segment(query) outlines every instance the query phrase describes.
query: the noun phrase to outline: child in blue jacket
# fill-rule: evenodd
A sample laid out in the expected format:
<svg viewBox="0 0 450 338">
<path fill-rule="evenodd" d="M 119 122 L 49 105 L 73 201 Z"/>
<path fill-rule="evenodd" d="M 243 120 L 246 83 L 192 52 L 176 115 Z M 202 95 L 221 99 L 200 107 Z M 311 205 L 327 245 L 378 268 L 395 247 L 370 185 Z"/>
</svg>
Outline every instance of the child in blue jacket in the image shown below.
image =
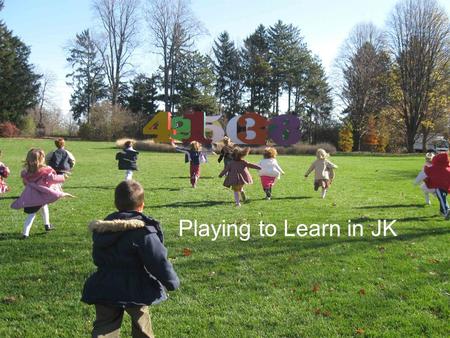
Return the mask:
<svg viewBox="0 0 450 338">
<path fill-rule="evenodd" d="M 118 336 L 124 312 L 125 311 L 131 316 L 133 337 L 153 337 L 152 327 L 148 307 L 167 299 L 166 290 L 172 291 L 179 287 L 179 279 L 167 257 L 167 250 L 163 243 L 163 234 L 159 222 L 143 214 L 144 202 L 144 190 L 138 182 L 131 180 L 120 182 L 115 191 L 115 204 L 118 211 L 108 215 L 105 219 L 92 222 L 88 227 L 92 231 L 93 245 L 93 260 L 98 269 L 85 282 L 82 297 L 82 301 L 88 304 L 95 304 L 96 310 L 96 319 L 93 326 L 92 337 L 102 337 L 107 335 Z"/>
</svg>

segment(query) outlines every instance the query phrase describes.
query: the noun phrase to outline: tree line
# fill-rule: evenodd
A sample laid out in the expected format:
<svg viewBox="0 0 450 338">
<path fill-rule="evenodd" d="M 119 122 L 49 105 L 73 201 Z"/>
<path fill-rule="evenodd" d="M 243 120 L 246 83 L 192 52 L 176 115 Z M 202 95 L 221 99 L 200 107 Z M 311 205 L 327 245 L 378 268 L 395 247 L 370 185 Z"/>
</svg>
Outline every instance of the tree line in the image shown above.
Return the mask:
<svg viewBox="0 0 450 338">
<path fill-rule="evenodd" d="M 299 27 L 279 21 L 269 26 L 260 25 L 243 41 L 234 42 L 225 30 L 215 38 L 210 53 L 201 53 L 194 43 L 208 32 L 196 17 L 187 0 L 92 0 L 92 7 L 100 27 L 94 31 L 86 28 L 75 36 L 66 51 L 71 70 L 67 75 L 67 82 L 73 89 L 70 101 L 72 116 L 85 136 L 96 135 L 109 128 L 108 138 L 139 130 L 159 108 L 179 114 L 187 110 L 201 110 L 209 114 L 221 114 L 227 119 L 246 111 L 256 111 L 268 117 L 289 112 L 301 117 L 303 141 L 311 143 L 326 141 L 338 143 L 343 151 L 356 150 L 393 151 L 406 147 L 410 152 L 419 134 L 426 140 L 433 132 L 448 133 L 449 101 L 449 49 L 450 34 L 447 12 L 434 0 L 400 0 L 389 16 L 387 26 L 383 31 L 370 23 L 358 24 L 344 43 L 336 63 L 334 82 L 331 86 L 320 60 L 308 49 Z M 17 45 L 0 44 L 0 61 L 7 66 L 0 69 L 2 78 L 12 80 L 0 82 L 5 100 L 0 100 L 0 120 L 19 123 L 30 107 L 42 106 L 45 81 L 28 62 L 29 49 L 1 23 L 0 38 L 15 41 Z M 148 51 L 159 55 L 161 63 L 153 74 L 134 73 L 136 48 L 143 44 L 144 37 L 151 41 Z M 19 90 L 12 84 L 13 72 L 21 69 L 28 75 L 19 77 L 23 82 L 23 90 Z M 20 68 L 7 55 L 12 51 Z M 338 119 L 332 112 L 340 106 Z M 137 15 L 145 12 L 144 21 Z"/>
</svg>

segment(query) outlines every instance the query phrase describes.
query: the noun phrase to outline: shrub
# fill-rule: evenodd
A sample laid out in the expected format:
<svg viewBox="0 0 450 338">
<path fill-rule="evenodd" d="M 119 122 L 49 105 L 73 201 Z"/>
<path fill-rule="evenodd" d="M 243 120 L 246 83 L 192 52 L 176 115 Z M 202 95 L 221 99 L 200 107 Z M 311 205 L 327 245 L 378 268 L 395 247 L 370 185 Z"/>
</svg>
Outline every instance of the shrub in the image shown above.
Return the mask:
<svg viewBox="0 0 450 338">
<path fill-rule="evenodd" d="M 102 102 L 94 107 L 91 112 L 89 124 L 85 123 L 81 124 L 79 130 L 79 138 L 91 140 L 110 140 L 123 137 L 130 134 L 135 123 L 127 110 L 119 106 L 114 106 L 108 102 Z"/>
<path fill-rule="evenodd" d="M 292 146 L 287 147 L 283 147 L 275 146 L 279 154 L 287 154 L 291 155 L 306 154 L 315 155 L 318 148 L 325 149 L 328 153 L 332 154 L 336 154 L 336 148 L 332 145 L 328 143 L 321 143 L 316 145 L 304 144 L 299 143 Z M 124 144 L 127 140 L 131 140 L 135 143 L 133 147 L 137 150 L 160 152 L 173 152 L 175 151 L 171 145 L 162 143 L 156 143 L 152 140 L 145 140 L 141 141 L 128 138 L 125 138 L 116 140 L 116 148 L 123 148 Z M 262 155 L 266 146 L 257 146 L 255 147 L 251 147 L 251 154 L 258 154 Z M 217 144 L 216 148 L 216 152 L 220 152 L 223 144 Z"/>
<path fill-rule="evenodd" d="M 15 137 L 19 136 L 20 132 L 20 131 L 16 126 L 16 125 L 10 122 L 3 122 L 5 123 L 0 123 L 0 137 Z"/>
<path fill-rule="evenodd" d="M 35 136 L 36 130 L 36 124 L 33 117 L 31 115 L 27 115 L 22 121 L 20 127 L 20 132 L 22 136 Z"/>
<path fill-rule="evenodd" d="M 353 148 L 353 134 L 351 126 L 347 124 L 346 124 L 340 129 L 339 134 L 339 140 L 338 145 L 340 150 L 344 152 L 351 152 Z"/>
</svg>

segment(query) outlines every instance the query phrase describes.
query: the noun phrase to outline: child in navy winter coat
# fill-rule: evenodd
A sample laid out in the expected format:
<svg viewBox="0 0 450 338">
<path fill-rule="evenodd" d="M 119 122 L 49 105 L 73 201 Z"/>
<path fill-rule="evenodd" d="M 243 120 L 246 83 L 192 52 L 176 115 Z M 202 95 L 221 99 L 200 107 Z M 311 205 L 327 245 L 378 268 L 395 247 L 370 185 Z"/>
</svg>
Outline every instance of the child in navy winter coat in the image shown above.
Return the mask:
<svg viewBox="0 0 450 338">
<path fill-rule="evenodd" d="M 126 170 L 125 180 L 131 180 L 133 175 L 133 171 L 138 171 L 137 164 L 137 160 L 139 152 L 133 149 L 133 142 L 129 140 L 125 142 L 123 151 L 116 154 L 116 160 L 118 160 L 118 170 Z"/>
<path fill-rule="evenodd" d="M 144 190 L 138 182 L 131 180 L 120 182 L 115 191 L 115 204 L 118 210 L 102 220 L 92 222 L 89 227 L 93 234 L 93 260 L 98 269 L 85 282 L 82 297 L 82 301 L 88 304 L 95 304 L 96 310 L 96 319 L 93 326 L 92 337 L 107 336 L 118 336 L 124 312 L 125 311 L 131 316 L 133 337 L 153 337 L 151 322 L 148 310 L 148 305 L 152 305 L 167 299 L 165 288 L 170 291 L 179 288 L 179 279 L 167 257 L 167 250 L 163 243 L 163 235 L 159 222 L 143 214 L 144 202 Z"/>
<path fill-rule="evenodd" d="M 46 161 L 47 165 L 54 169 L 58 175 L 63 174 L 70 173 L 73 168 L 75 164 L 75 158 L 72 153 L 65 149 L 65 140 L 62 138 L 57 138 L 54 143 L 57 149 L 47 154 Z"/>
</svg>

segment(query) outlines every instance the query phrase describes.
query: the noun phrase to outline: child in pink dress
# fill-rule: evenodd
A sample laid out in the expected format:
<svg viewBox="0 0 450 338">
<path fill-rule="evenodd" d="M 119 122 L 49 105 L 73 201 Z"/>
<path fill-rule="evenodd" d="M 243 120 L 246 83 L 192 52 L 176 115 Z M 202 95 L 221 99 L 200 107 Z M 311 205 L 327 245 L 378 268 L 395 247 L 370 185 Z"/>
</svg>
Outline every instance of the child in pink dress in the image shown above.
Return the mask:
<svg viewBox="0 0 450 338">
<path fill-rule="evenodd" d="M 10 170 L 9 169 L 4 163 L 0 162 L 0 194 L 2 194 L 7 192 L 10 190 L 5 180 L 10 174 Z M 0 157 L 1 155 L 2 154 L 0 150 Z"/>
<path fill-rule="evenodd" d="M 264 151 L 264 159 L 259 162 L 260 169 L 259 174 L 260 178 L 263 189 L 266 195 L 266 199 L 270 200 L 272 196 L 272 188 L 277 178 L 279 179 L 284 172 L 277 162 L 276 158 L 277 154 L 277 150 L 272 147 L 267 147 Z"/>
<path fill-rule="evenodd" d="M 25 162 L 24 169 L 21 174 L 22 179 L 25 186 L 24 190 L 19 198 L 11 204 L 12 209 L 23 209 L 28 216 L 25 221 L 22 234 L 22 240 L 29 237 L 30 230 L 37 212 L 41 210 L 46 232 L 54 229 L 49 220 L 49 213 L 48 204 L 52 203 L 63 197 L 68 196 L 72 197 L 72 195 L 65 193 L 61 191 L 58 184 L 65 181 L 65 175 L 57 175 L 55 171 L 50 167 L 45 165 L 45 154 L 43 150 L 39 149 L 31 149 L 28 153 Z"/>
<path fill-rule="evenodd" d="M 226 187 L 231 187 L 234 192 L 236 206 L 241 206 L 240 199 L 240 194 L 244 203 L 246 199 L 245 193 L 243 189 L 244 185 L 253 183 L 252 177 L 247 168 L 251 168 L 259 170 L 262 168 L 259 165 L 253 164 L 242 159 L 249 154 L 250 150 L 248 147 L 243 149 L 236 147 L 233 151 L 233 160 L 227 164 L 223 171 L 219 175 L 219 177 L 227 176 L 223 184 Z"/>
</svg>

